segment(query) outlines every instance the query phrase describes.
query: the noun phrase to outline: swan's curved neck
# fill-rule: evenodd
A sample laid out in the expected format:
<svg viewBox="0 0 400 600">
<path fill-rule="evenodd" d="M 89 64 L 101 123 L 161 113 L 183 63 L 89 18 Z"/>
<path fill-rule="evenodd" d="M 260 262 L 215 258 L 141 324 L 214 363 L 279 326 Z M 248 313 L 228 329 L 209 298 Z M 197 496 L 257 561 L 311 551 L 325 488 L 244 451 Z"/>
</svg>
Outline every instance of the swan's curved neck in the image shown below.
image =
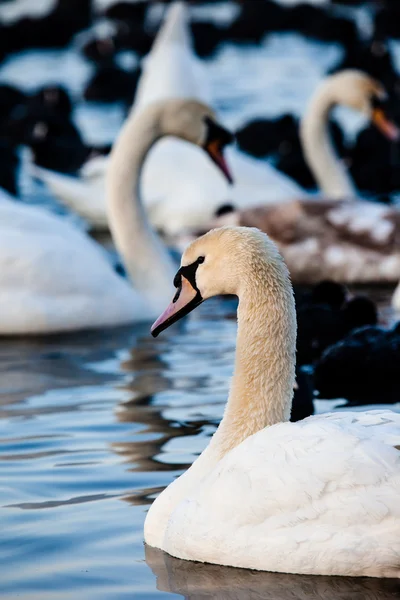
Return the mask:
<svg viewBox="0 0 400 600">
<path fill-rule="evenodd" d="M 331 88 L 333 84 L 329 82 L 322 85 L 312 99 L 300 125 L 300 134 L 303 150 L 307 163 L 313 174 L 321 191 L 332 199 L 339 199 L 355 197 L 356 193 L 353 183 L 344 166 L 337 157 L 331 141 L 328 129 L 328 122 L 329 114 L 335 102 Z"/>
<path fill-rule="evenodd" d="M 283 264 L 278 269 L 276 276 L 258 271 L 257 276 L 249 275 L 245 288 L 239 298 L 235 369 L 228 400 L 222 421 L 209 446 L 211 452 L 215 452 L 219 458 L 248 437 L 267 426 L 280 422 L 289 420 L 295 375 L 296 319 L 293 295 L 286 269 Z"/>
<path fill-rule="evenodd" d="M 152 146 L 164 133 L 160 128 L 161 108 L 158 104 L 143 114 L 131 113 L 125 123 L 113 148 L 107 174 L 107 205 L 109 225 L 114 241 L 136 290 L 140 292 L 149 307 L 149 311 L 157 315 L 170 300 L 173 291 L 172 283 L 176 268 L 170 256 L 149 224 L 140 196 L 140 173 L 147 154 Z"/>
<path fill-rule="evenodd" d="M 295 378 L 296 316 L 292 290 L 286 268 L 283 264 L 277 264 L 273 273 L 257 269 L 257 275 L 249 272 L 243 290 L 239 295 L 238 324 L 235 371 L 223 419 L 208 446 L 188 470 L 164 490 L 150 508 L 145 524 L 145 540 L 149 545 L 161 547 L 169 517 L 179 502 L 190 494 L 191 490 L 201 485 L 201 481 L 216 465 L 223 456 L 249 436 L 266 427 L 289 419 Z"/>
</svg>

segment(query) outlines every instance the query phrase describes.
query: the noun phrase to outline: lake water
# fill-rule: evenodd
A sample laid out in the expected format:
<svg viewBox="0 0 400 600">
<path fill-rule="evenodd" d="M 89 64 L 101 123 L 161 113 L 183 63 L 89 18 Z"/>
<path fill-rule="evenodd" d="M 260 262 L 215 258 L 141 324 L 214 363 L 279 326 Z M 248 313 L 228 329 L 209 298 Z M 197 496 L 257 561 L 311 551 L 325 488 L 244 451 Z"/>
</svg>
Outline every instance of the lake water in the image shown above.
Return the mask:
<svg viewBox="0 0 400 600">
<path fill-rule="evenodd" d="M 35 339 L 1 339 L 0 347 L 0 597 L 5 599 L 44 600 L 117 600 L 137 598 L 256 599 L 386 600 L 400 597 L 398 582 L 358 579 L 302 577 L 246 571 L 182 562 L 143 546 L 143 526 L 146 510 L 157 493 L 182 472 L 204 448 L 222 415 L 232 371 L 236 329 L 234 300 L 216 300 L 207 302 L 181 324 L 154 341 L 150 336 L 148 325 Z M 339 47 L 306 41 L 295 35 L 269 36 L 259 49 L 225 46 L 208 65 L 216 105 L 228 125 L 236 127 L 254 115 L 276 115 L 288 109 L 300 114 L 314 86 L 342 55 Z M 122 107 L 91 107 L 78 100 L 80 90 L 92 71 L 73 48 L 65 52 L 33 52 L 10 58 L 0 66 L 0 80 L 13 82 L 28 90 L 52 81 L 66 83 L 77 99 L 75 117 L 89 142 L 111 142 L 122 121 Z M 40 186 L 35 186 L 24 173 L 24 193 L 36 202 L 57 207 Z M 378 291 L 384 322 L 392 320 L 388 304 L 390 290 Z M 359 125 L 355 116 L 346 113 L 343 117 L 350 135 Z M 332 409 L 335 403 L 316 402 L 318 412 Z"/>
</svg>

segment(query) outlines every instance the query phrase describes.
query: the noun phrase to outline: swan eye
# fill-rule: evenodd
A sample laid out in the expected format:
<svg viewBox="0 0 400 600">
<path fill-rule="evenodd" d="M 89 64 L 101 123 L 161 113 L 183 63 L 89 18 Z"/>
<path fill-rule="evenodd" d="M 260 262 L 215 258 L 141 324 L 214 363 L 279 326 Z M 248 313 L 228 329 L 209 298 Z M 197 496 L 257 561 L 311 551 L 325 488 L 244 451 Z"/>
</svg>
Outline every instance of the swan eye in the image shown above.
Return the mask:
<svg viewBox="0 0 400 600">
<path fill-rule="evenodd" d="M 200 264 L 204 263 L 205 259 L 205 257 L 204 256 L 200 256 L 199 258 L 198 256 L 197 263 Z"/>
</svg>

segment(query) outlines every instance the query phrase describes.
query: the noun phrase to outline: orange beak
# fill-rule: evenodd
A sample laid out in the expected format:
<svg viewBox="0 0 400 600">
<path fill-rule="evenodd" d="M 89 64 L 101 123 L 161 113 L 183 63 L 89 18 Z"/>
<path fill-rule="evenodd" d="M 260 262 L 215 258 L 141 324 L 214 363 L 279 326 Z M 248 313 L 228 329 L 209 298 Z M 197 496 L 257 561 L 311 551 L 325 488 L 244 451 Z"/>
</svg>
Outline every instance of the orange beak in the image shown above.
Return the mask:
<svg viewBox="0 0 400 600">
<path fill-rule="evenodd" d="M 381 131 L 381 133 L 391 141 L 398 141 L 400 137 L 400 131 L 398 127 L 388 118 L 382 108 L 374 108 L 372 114 L 372 121 L 377 128 Z"/>
<path fill-rule="evenodd" d="M 212 160 L 219 168 L 222 172 L 230 184 L 234 183 L 233 182 L 233 178 L 231 174 L 225 159 L 223 155 L 222 146 L 219 140 L 213 140 L 206 145 L 205 150 Z"/>
</svg>

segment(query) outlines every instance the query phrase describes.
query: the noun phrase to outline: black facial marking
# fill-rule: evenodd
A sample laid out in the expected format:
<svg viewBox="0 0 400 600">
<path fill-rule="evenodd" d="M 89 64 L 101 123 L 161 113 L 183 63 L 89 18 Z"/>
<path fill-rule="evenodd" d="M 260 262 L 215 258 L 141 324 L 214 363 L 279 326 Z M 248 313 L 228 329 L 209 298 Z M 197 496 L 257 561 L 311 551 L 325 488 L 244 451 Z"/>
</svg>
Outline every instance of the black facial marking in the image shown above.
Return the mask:
<svg viewBox="0 0 400 600">
<path fill-rule="evenodd" d="M 232 213 L 236 210 L 233 204 L 227 203 L 222 205 L 215 211 L 214 216 L 217 217 L 223 216 L 223 215 Z"/>
<path fill-rule="evenodd" d="M 382 99 L 375 96 L 374 94 L 371 98 L 371 105 L 374 110 L 378 110 L 382 111 L 386 118 L 394 123 L 397 122 L 395 109 L 394 98 L 389 97 Z"/>
<path fill-rule="evenodd" d="M 174 278 L 174 286 L 178 289 L 174 299 L 174 303 L 178 299 L 182 283 L 181 282 L 182 276 L 186 278 L 189 282 L 195 291 L 202 297 L 196 283 L 196 272 L 199 265 L 203 263 L 205 259 L 204 256 L 200 256 L 196 261 L 189 265 L 180 268 Z"/>
<path fill-rule="evenodd" d="M 213 120 L 209 117 L 205 117 L 205 122 L 207 125 L 207 137 L 204 146 L 207 147 L 211 142 L 215 141 L 219 141 L 222 147 L 226 146 L 234 141 L 234 137 L 233 134 L 218 124 Z"/>
<path fill-rule="evenodd" d="M 371 105 L 373 109 L 380 109 L 386 112 L 386 111 L 388 107 L 388 103 L 387 99 L 383 99 L 376 96 L 377 95 L 372 95 L 371 98 Z"/>
<path fill-rule="evenodd" d="M 185 277 L 196 292 L 195 297 L 185 306 L 152 331 L 152 336 L 156 337 L 171 325 L 189 313 L 203 302 L 203 298 L 196 284 L 196 271 L 199 265 L 203 263 L 205 259 L 204 256 L 200 256 L 194 263 L 180 268 L 174 278 L 174 286 L 178 289 L 172 303 L 176 303 L 182 291 L 182 277 Z"/>
</svg>

